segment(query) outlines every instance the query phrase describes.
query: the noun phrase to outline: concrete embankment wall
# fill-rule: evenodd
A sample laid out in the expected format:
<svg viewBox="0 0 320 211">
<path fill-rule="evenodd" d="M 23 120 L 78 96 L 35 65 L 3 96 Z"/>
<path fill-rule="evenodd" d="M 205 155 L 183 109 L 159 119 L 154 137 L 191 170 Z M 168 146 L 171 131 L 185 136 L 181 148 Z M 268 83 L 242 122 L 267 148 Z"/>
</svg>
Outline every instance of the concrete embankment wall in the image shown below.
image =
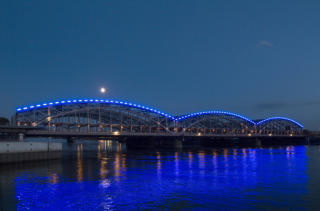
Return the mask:
<svg viewBox="0 0 320 211">
<path fill-rule="evenodd" d="M 60 143 L 44 142 L 0 142 L 0 163 L 20 162 L 34 160 L 53 159 L 61 157 L 62 148 L 62 144 Z"/>
</svg>

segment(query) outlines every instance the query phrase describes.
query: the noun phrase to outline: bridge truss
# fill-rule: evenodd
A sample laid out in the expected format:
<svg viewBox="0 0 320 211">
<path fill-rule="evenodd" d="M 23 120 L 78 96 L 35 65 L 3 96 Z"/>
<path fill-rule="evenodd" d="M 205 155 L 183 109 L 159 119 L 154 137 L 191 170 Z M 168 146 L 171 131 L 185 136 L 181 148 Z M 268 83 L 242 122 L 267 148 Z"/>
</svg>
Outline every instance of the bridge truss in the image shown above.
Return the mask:
<svg viewBox="0 0 320 211">
<path fill-rule="evenodd" d="M 194 113 L 181 116 L 173 116 L 150 107 L 138 104 L 128 102 L 112 100 L 84 99 L 86 100 L 68 100 L 39 104 L 18 108 L 13 119 L 16 127 L 33 127 L 41 130 L 61 132 L 84 132 L 93 133 L 95 132 L 113 134 L 117 135 L 123 133 L 132 134 L 136 133 L 161 134 L 211 135 L 222 134 L 236 135 L 241 134 L 289 134 L 287 135 L 301 134 L 303 127 L 300 123 L 290 119 L 281 117 L 275 117 L 266 119 L 259 121 L 254 121 L 238 114 L 222 111 L 210 111 Z"/>
</svg>

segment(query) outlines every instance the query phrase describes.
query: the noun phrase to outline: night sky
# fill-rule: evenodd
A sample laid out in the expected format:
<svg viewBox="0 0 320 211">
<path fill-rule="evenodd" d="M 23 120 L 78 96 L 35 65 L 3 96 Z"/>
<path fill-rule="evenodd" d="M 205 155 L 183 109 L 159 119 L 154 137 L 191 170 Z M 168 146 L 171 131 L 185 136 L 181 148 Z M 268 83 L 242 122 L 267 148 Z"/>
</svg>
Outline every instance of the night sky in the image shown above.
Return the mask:
<svg viewBox="0 0 320 211">
<path fill-rule="evenodd" d="M 253 119 L 258 119 L 274 116 L 283 116 L 295 119 L 310 129 L 320 129 L 320 95 L 319 91 L 320 69 L 320 1 L 270 0 L 266 1 L 212 0 L 193 1 L 189 0 L 140 0 L 136 1 L 128 0 L 68 1 L 50 0 L 1 0 L 0 5 L 0 69 L 1 73 L 0 94 L 1 101 L 0 116 L 10 117 L 18 106 L 63 99 L 104 97 L 99 93 L 100 86 L 104 86 L 109 90 L 104 98 L 121 99 L 146 104 L 175 115 L 206 110 L 220 109 L 238 113 Z"/>
</svg>

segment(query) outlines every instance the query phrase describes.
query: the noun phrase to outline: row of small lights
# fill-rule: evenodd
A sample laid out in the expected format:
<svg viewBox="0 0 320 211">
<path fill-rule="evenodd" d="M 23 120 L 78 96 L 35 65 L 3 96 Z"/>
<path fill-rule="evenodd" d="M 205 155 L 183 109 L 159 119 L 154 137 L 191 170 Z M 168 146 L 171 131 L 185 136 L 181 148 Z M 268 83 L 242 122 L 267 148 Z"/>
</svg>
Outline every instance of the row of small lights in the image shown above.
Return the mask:
<svg viewBox="0 0 320 211">
<path fill-rule="evenodd" d="M 258 125 L 264 123 L 264 122 L 277 119 L 282 120 L 290 121 L 296 124 L 302 128 L 303 128 L 303 125 L 291 119 L 283 117 L 272 117 L 270 118 L 269 118 L 262 120 L 257 123 L 256 124 Z"/>
<path fill-rule="evenodd" d="M 190 113 L 192 114 L 185 115 L 181 117 L 176 119 L 177 121 L 181 120 L 195 116 L 210 114 L 223 114 L 237 117 L 245 120 L 249 122 L 254 125 L 258 125 L 263 123 L 267 121 L 274 120 L 278 120 L 276 119 L 290 121 L 296 124 L 302 128 L 303 128 L 303 125 L 291 119 L 283 117 L 273 117 L 262 120 L 258 122 L 257 123 L 251 120 L 250 119 L 238 114 L 233 113 L 224 111 L 203 111 L 205 112 Z"/>
<path fill-rule="evenodd" d="M 190 113 L 192 114 L 185 115 L 179 118 L 177 118 L 178 121 L 181 120 L 195 116 L 203 115 L 208 114 L 223 114 L 233 116 L 235 116 L 245 120 L 253 124 L 257 124 L 255 122 L 245 117 L 234 113 L 223 111 L 203 111 L 205 112 Z"/>
<path fill-rule="evenodd" d="M 238 117 L 247 121 L 254 125 L 258 125 L 264 123 L 264 122 L 277 119 L 290 121 L 296 124 L 302 128 L 303 128 L 303 125 L 291 119 L 283 117 L 274 117 L 268 118 L 258 122 L 257 123 L 243 116 L 234 113 L 223 111 L 208 111 L 193 113 L 176 118 L 170 115 L 155 109 L 145 106 L 138 104 L 123 101 L 113 100 L 84 99 L 84 100 L 80 99 L 78 100 L 65 100 L 59 101 L 40 104 L 34 105 L 32 105 L 28 107 L 17 108 L 16 111 L 18 112 L 25 111 L 37 108 L 50 106 L 63 104 L 80 103 L 104 103 L 117 104 L 134 107 L 137 108 L 150 111 L 169 118 L 173 120 L 179 121 L 185 119 L 196 116 L 210 114 L 223 114 Z"/>
<path fill-rule="evenodd" d="M 155 109 L 145 106 L 138 104 L 122 101 L 115 100 L 111 100 L 85 99 L 84 100 L 80 99 L 78 100 L 65 100 L 47 103 L 32 105 L 28 107 L 17 108 L 16 111 L 18 112 L 30 110 L 36 108 L 45 107 L 50 106 L 63 104 L 80 103 L 104 103 L 117 104 L 139 108 L 141 109 L 150 111 L 154 113 L 160 114 L 160 115 L 168 117 L 174 120 L 176 119 L 174 117 L 170 115 Z"/>
</svg>

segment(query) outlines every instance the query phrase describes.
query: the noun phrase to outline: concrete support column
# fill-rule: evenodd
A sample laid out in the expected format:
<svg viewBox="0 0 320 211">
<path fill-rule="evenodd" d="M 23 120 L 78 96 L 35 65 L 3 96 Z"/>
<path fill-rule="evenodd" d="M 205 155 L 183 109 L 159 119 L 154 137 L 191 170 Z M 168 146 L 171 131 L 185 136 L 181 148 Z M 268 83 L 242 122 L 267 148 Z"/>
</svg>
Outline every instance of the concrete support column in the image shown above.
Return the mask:
<svg viewBox="0 0 320 211">
<path fill-rule="evenodd" d="M 256 138 L 255 141 L 255 146 L 257 147 L 261 147 L 262 144 L 260 139 Z"/>
<path fill-rule="evenodd" d="M 175 139 L 174 142 L 174 144 L 175 148 L 180 149 L 182 149 L 183 145 L 182 142 L 183 141 L 179 139 Z"/>
<path fill-rule="evenodd" d="M 23 133 L 19 133 L 18 136 L 19 141 L 24 141 L 24 134 Z"/>
<path fill-rule="evenodd" d="M 306 138 L 306 144 L 310 145 L 310 137 L 308 135 Z"/>
<path fill-rule="evenodd" d="M 67 139 L 67 143 L 73 143 L 74 142 L 74 138 L 72 137 L 68 137 Z"/>
</svg>

